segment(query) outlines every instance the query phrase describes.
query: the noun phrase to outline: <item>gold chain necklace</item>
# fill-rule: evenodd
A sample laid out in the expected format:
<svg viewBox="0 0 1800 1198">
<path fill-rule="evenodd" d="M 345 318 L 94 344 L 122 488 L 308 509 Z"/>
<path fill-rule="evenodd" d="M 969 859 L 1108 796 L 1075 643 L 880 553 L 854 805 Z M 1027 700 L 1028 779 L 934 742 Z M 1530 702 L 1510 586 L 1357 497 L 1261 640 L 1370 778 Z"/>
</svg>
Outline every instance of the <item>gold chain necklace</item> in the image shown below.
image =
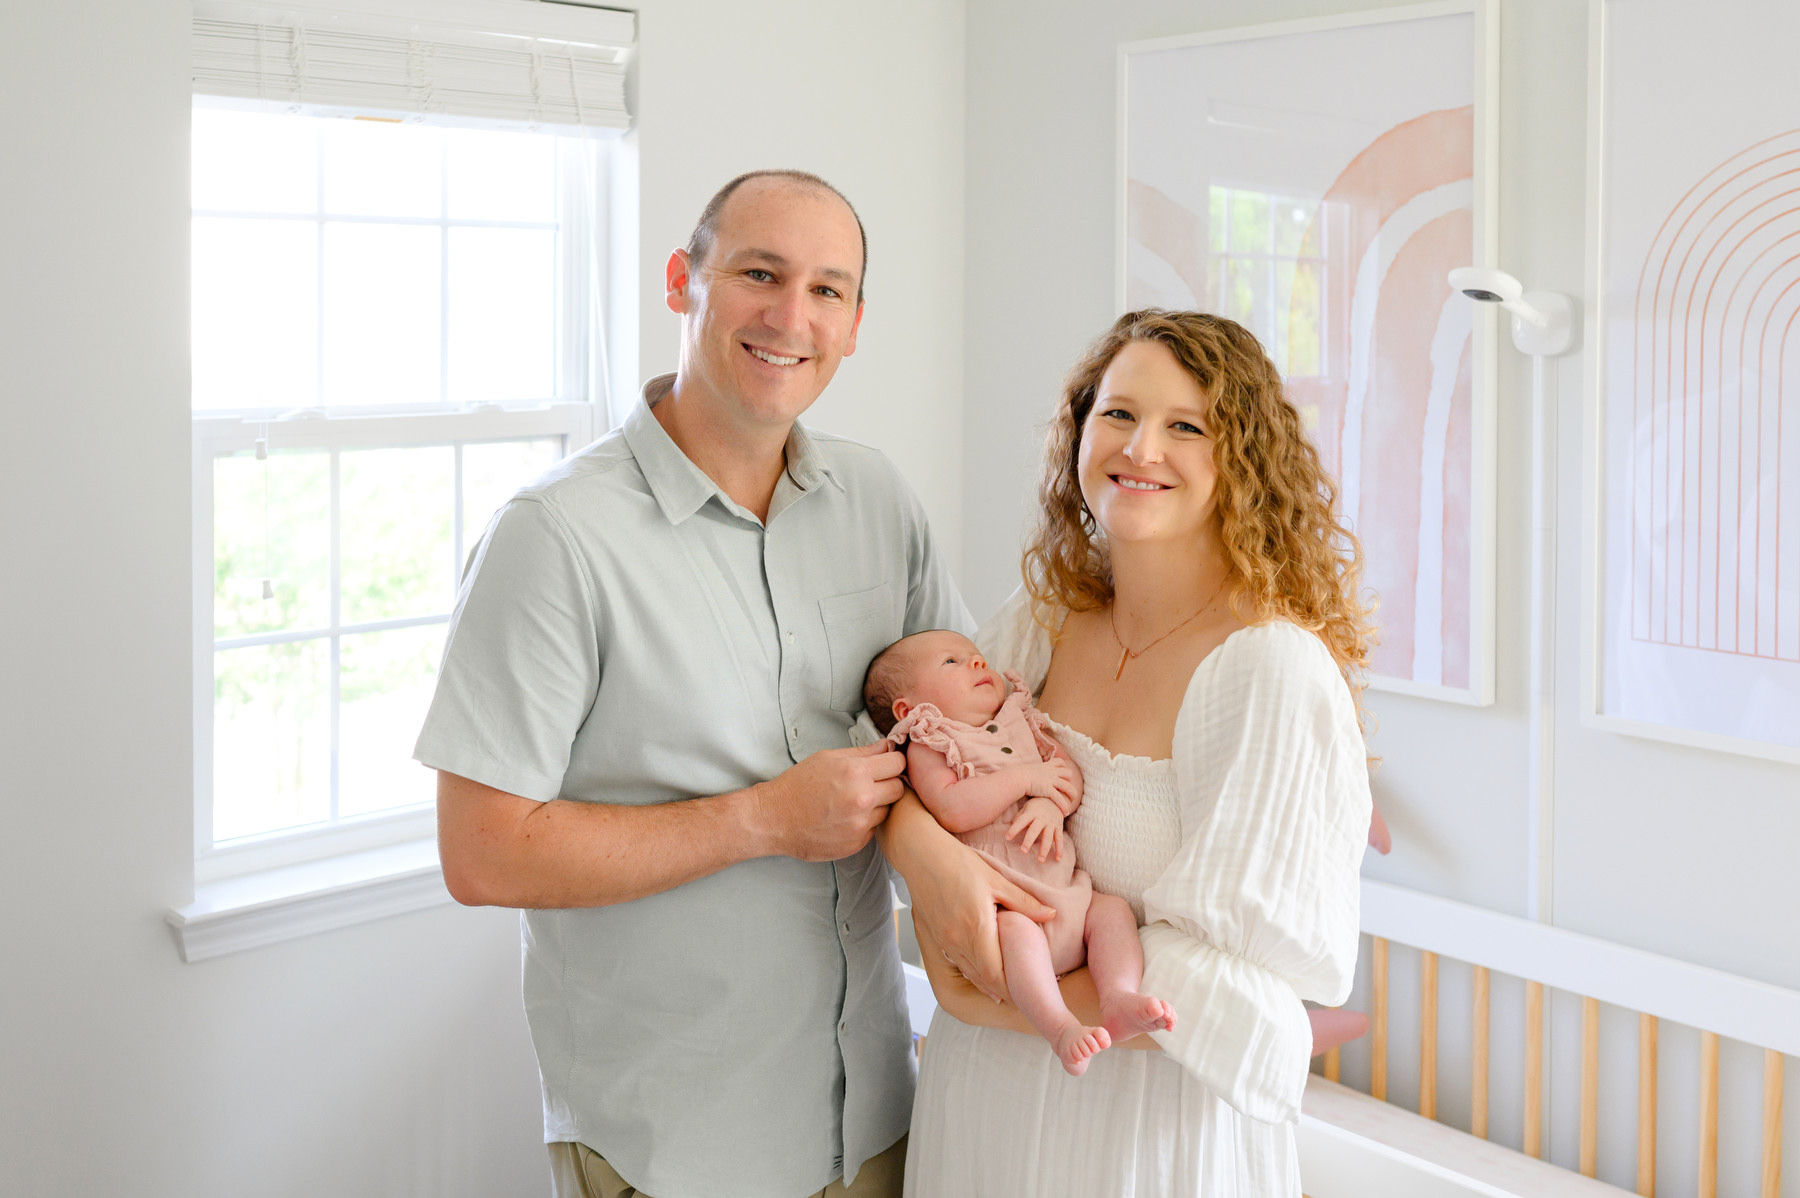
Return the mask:
<svg viewBox="0 0 1800 1198">
<path fill-rule="evenodd" d="M 1115 681 L 1119 680 L 1127 663 L 1147 652 L 1163 640 L 1185 627 L 1209 608 L 1218 597 L 1230 575 L 1229 569 L 1207 602 L 1180 623 L 1135 652 L 1128 648 L 1119 635 L 1116 625 L 1116 603 L 1109 605 L 1109 625 L 1115 640 L 1121 649 L 1121 655 L 1115 675 Z"/>
</svg>

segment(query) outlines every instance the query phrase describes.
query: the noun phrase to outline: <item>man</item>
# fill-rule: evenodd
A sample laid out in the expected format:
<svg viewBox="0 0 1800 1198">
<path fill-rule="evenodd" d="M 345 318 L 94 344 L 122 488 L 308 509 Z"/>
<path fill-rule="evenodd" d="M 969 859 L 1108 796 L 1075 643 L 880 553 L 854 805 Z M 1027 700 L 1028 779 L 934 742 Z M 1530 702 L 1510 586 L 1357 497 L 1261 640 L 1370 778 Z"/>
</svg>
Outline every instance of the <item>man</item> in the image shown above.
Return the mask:
<svg viewBox="0 0 1800 1198">
<path fill-rule="evenodd" d="M 860 221 L 842 195 L 814 176 L 778 170 L 733 179 L 707 206 L 689 244 L 667 261 L 667 305 L 683 317 L 679 371 L 650 381 L 625 425 L 522 491 L 491 525 L 462 588 L 436 695 L 415 755 L 439 772 L 439 837 L 446 885 L 462 903 L 524 907 L 524 993 L 543 1085 L 556 1195 L 788 1198 L 819 1194 L 899 1195 L 913 1072 L 885 865 L 870 837 L 902 790 L 902 754 L 846 747 L 866 665 L 885 644 L 920 629 L 971 627 L 915 497 L 879 453 L 796 424 L 856 345 L 867 246 Z"/>
</svg>

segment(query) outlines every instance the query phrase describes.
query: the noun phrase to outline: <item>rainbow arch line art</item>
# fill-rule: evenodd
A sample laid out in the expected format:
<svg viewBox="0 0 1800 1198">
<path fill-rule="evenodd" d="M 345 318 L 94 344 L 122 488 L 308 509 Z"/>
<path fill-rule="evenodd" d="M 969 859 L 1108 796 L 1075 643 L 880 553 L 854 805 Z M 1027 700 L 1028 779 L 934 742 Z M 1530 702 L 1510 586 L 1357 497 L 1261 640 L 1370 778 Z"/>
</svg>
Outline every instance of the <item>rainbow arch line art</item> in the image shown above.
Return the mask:
<svg viewBox="0 0 1800 1198">
<path fill-rule="evenodd" d="M 1694 183 L 1663 219 L 1642 262 L 1633 302 L 1629 472 L 1630 543 L 1629 622 L 1631 639 L 1772 660 L 1800 661 L 1800 501 L 1800 479 L 1791 468 L 1800 421 L 1787 419 L 1786 378 L 1800 373 L 1800 166 L 1800 128 L 1764 139 L 1734 154 Z"/>
</svg>

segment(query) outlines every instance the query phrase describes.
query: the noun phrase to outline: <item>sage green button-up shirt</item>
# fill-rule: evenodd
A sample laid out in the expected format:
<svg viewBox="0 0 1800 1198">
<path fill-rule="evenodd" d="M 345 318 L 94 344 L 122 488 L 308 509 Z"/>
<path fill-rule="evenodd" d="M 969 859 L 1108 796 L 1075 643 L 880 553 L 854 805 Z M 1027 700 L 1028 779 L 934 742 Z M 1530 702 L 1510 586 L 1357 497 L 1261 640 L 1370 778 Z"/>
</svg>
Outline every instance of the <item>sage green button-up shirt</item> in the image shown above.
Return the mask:
<svg viewBox="0 0 1800 1198">
<path fill-rule="evenodd" d="M 655 378 L 622 428 L 554 467 L 495 515 L 462 583 L 434 699 L 414 754 L 421 762 L 527 798 L 643 805 L 727 792 L 771 778 L 815 751 L 846 746 L 868 661 L 894 639 L 929 628 L 973 629 L 914 494 L 877 450 L 794 427 L 766 525 L 730 499 L 680 451 L 649 411 L 673 382 Z M 524 1000 L 543 1080 L 546 1141 L 581 1141 L 602 1154 L 629 1183 L 659 1198 L 797 1198 L 855 1170 L 907 1131 L 914 1082 L 909 1030 L 893 930 L 887 867 L 873 842 L 851 858 L 818 865 L 781 857 L 754 859 L 658 895 L 608 908 L 524 912 Z"/>
</svg>

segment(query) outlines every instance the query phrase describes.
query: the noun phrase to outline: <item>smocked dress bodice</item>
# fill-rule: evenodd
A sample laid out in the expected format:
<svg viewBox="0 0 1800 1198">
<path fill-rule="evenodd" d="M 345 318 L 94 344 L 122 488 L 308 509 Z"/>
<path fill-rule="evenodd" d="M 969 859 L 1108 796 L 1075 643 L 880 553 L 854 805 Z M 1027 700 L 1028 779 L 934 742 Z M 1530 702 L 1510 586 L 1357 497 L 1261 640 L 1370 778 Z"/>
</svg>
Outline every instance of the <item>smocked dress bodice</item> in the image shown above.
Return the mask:
<svg viewBox="0 0 1800 1198">
<path fill-rule="evenodd" d="M 1347 995 L 1356 958 L 1360 861 L 1370 814 L 1365 751 L 1350 695 L 1322 641 L 1292 624 L 1273 622 L 1234 632 L 1198 666 L 1181 703 L 1169 761 L 1113 754 L 1079 731 L 1051 721 L 1051 731 L 1084 775 L 1084 797 L 1067 826 L 1095 889 L 1127 899 L 1140 921 L 1146 963 L 1141 990 L 1176 1006 L 1177 1028 L 1150 1034 L 1159 1051 L 1112 1048 L 1095 1055 L 1083 1077 L 1068 1076 L 1040 1037 L 963 1023 L 939 1009 L 921 1059 L 905 1182 L 908 1198 L 1295 1198 L 1302 1193 L 1294 1129 L 1312 1041 L 1303 999 L 1336 1006 Z M 1041 687 L 1053 649 L 1023 593 L 1016 593 L 975 638 L 984 655 Z"/>
</svg>

